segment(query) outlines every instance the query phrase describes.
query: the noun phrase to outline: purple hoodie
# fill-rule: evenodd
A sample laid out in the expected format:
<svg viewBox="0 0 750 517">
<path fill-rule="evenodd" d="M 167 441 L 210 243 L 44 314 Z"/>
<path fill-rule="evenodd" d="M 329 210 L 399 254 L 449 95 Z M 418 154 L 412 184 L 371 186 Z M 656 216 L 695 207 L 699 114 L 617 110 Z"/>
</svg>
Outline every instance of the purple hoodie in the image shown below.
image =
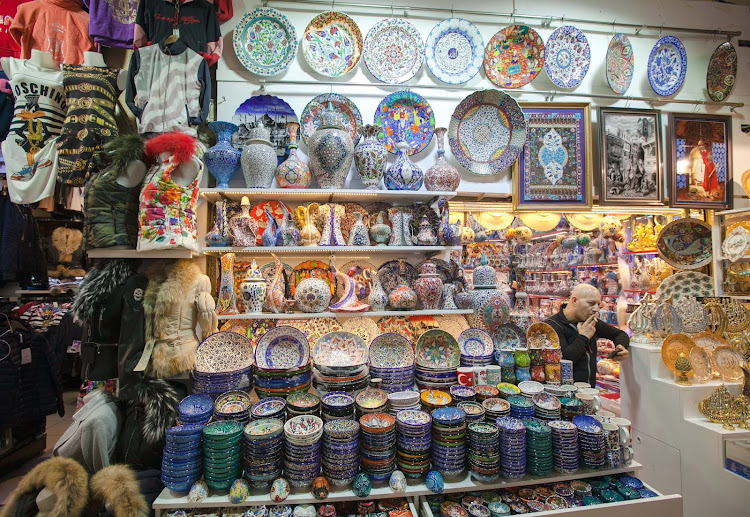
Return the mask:
<svg viewBox="0 0 750 517">
<path fill-rule="evenodd" d="M 90 18 L 89 33 L 96 43 L 112 47 L 133 48 L 134 30 L 138 5 L 138 0 L 82 0 L 89 10 Z"/>
</svg>

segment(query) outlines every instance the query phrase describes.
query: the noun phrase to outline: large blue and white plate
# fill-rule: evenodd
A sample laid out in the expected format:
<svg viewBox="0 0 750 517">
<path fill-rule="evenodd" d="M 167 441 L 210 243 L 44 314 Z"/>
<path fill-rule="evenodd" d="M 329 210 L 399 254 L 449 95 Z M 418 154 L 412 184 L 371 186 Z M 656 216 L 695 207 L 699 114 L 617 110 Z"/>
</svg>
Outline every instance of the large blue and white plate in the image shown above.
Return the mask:
<svg viewBox="0 0 750 517">
<path fill-rule="evenodd" d="M 468 21 L 460 18 L 451 18 L 439 22 L 430 32 L 425 43 L 425 59 L 430 70 L 438 80 L 448 84 L 460 84 L 468 82 L 478 73 L 483 64 L 484 56 L 484 40 L 475 25 Z"/>
<path fill-rule="evenodd" d="M 590 47 L 586 37 L 580 29 L 572 26 L 561 26 L 552 33 L 546 44 L 546 56 L 544 64 L 548 77 L 556 85 L 562 88 L 573 88 L 579 85 L 586 75 L 590 66 L 591 56 Z"/>
<path fill-rule="evenodd" d="M 407 21 L 399 18 L 388 18 L 377 23 L 369 30 L 365 40 L 363 55 L 367 68 L 375 78 L 386 83 L 397 84 L 402 83 L 414 77 L 421 67 L 424 60 L 424 46 L 419 32 L 414 25 Z"/>
<path fill-rule="evenodd" d="M 298 368 L 308 363 L 310 358 L 310 347 L 306 336 L 296 328 L 287 326 L 278 326 L 267 331 L 260 339 L 255 351 L 255 360 L 258 367 L 265 369 L 277 369 L 281 370 Z"/>
<path fill-rule="evenodd" d="M 686 75 L 687 65 L 687 57 L 685 47 L 677 37 L 667 35 L 659 39 L 652 49 L 648 61 L 648 76 L 649 82 L 654 92 L 661 96 L 670 96 L 677 92 L 683 83 Z"/>
<path fill-rule="evenodd" d="M 260 76 L 271 76 L 282 72 L 287 69 L 295 57 L 297 46 L 297 35 L 294 27 L 285 15 L 275 9 L 268 7 L 258 7 L 244 15 L 235 28 L 233 35 L 233 46 L 238 59 L 250 72 Z"/>
</svg>

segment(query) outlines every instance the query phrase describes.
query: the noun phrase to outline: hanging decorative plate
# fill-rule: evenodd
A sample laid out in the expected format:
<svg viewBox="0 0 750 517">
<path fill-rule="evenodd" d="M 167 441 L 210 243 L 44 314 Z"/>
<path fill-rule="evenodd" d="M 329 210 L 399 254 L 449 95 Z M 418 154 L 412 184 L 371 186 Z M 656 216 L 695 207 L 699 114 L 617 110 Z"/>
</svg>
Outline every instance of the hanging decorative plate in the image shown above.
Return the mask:
<svg viewBox="0 0 750 517">
<path fill-rule="evenodd" d="M 370 344 L 369 351 L 369 364 L 374 367 L 383 368 L 401 368 L 413 365 L 415 356 L 413 347 L 410 341 L 401 335 L 394 333 L 383 333 L 373 339 Z"/>
<path fill-rule="evenodd" d="M 439 329 L 433 329 L 423 334 L 417 341 L 415 353 L 415 361 L 417 366 L 429 368 L 457 368 L 460 364 L 460 350 L 457 340 L 447 332 Z"/>
<path fill-rule="evenodd" d="M 590 47 L 586 37 L 580 29 L 572 26 L 561 26 L 552 33 L 546 44 L 546 54 L 544 64 L 548 77 L 556 85 L 562 88 L 573 88 L 579 85 L 586 75 L 590 66 L 591 56 Z"/>
<path fill-rule="evenodd" d="M 352 333 L 343 331 L 337 331 L 325 334 L 318 339 L 313 348 L 313 361 L 317 366 L 334 367 L 348 367 L 366 364 L 368 360 L 368 344 L 358 336 Z"/>
<path fill-rule="evenodd" d="M 414 338 L 417 339 L 424 333 L 429 330 L 439 328 L 439 325 L 437 321 L 433 316 L 427 315 L 421 315 L 417 316 L 408 316 L 408 322 L 413 332 Z"/>
<path fill-rule="evenodd" d="M 518 88 L 531 82 L 539 73 L 544 65 L 545 57 L 545 48 L 543 40 L 535 30 L 525 25 L 513 25 L 504 28 L 493 36 L 485 48 L 484 67 L 485 73 L 492 83 L 502 88 Z"/>
<path fill-rule="evenodd" d="M 483 60 L 484 41 L 477 27 L 469 21 L 458 18 L 451 18 L 442 21 L 433 27 L 426 40 L 425 47 L 425 59 L 430 70 L 437 79 L 448 84 L 459 84 L 466 83 L 476 75 L 482 66 Z"/>
<path fill-rule="evenodd" d="M 239 143 L 243 143 L 249 136 L 249 131 L 257 126 L 261 121 L 265 128 L 272 128 L 271 135 L 271 142 L 276 150 L 278 165 L 288 158 L 289 154 L 288 147 L 290 143 L 288 132 L 284 129 L 287 122 L 298 122 L 296 114 L 289 104 L 281 98 L 271 95 L 256 95 L 245 100 L 236 110 L 231 121 L 238 126 L 237 138 Z"/>
<path fill-rule="evenodd" d="M 546 348 L 550 349 L 555 348 L 560 348 L 560 340 L 556 331 L 548 323 L 539 322 L 531 325 L 526 334 L 528 346 L 530 348 Z"/>
<path fill-rule="evenodd" d="M 377 324 L 370 318 L 361 316 L 359 317 L 346 318 L 341 325 L 342 330 L 355 334 L 361 338 L 367 343 L 370 343 L 374 338 L 380 334 L 380 331 Z"/>
<path fill-rule="evenodd" d="M 367 67 L 374 77 L 383 82 L 394 84 L 402 83 L 414 77 L 421 67 L 424 59 L 424 48 L 421 36 L 416 28 L 408 21 L 398 18 L 388 18 L 377 23 L 369 30 L 365 40 L 364 51 L 364 60 Z"/>
<path fill-rule="evenodd" d="M 690 354 L 689 357 L 693 373 L 699 382 L 707 382 L 712 376 L 712 366 L 710 357 L 706 350 L 700 346 L 696 346 L 690 350 Z"/>
<path fill-rule="evenodd" d="M 715 349 L 712 354 L 712 362 L 716 372 L 723 376 L 725 381 L 737 381 L 743 378 L 743 373 L 742 366 L 747 364 L 742 355 L 730 346 L 720 346 Z"/>
<path fill-rule="evenodd" d="M 731 262 L 735 262 L 746 254 L 750 248 L 750 233 L 744 226 L 737 226 L 728 233 L 722 244 L 722 251 L 727 259 L 728 258 Z"/>
<path fill-rule="evenodd" d="M 438 324 L 439 328 L 448 332 L 455 338 L 457 339 L 464 330 L 470 328 L 463 315 L 454 315 L 448 315 L 436 316 L 435 319 Z"/>
<path fill-rule="evenodd" d="M 259 231 L 256 241 L 257 245 L 261 245 L 261 239 L 264 231 L 268 224 L 268 218 L 265 212 L 265 208 L 269 207 L 270 211 L 280 226 L 282 224 L 284 213 L 282 206 L 282 202 L 274 200 L 269 201 L 261 201 L 252 207 L 249 214 L 251 218 L 255 219 L 258 223 Z M 287 210 L 291 211 L 287 206 Z"/>
<path fill-rule="evenodd" d="M 287 326 L 278 326 L 267 331 L 259 341 L 255 353 L 256 364 L 260 368 L 281 370 L 298 368 L 307 364 L 310 358 L 310 348 L 307 338 L 302 332 L 295 328 Z"/>
<path fill-rule="evenodd" d="M 399 260 L 393 260 L 382 264 L 378 270 L 378 278 L 384 290 L 388 294 L 397 288 L 404 281 L 408 286 L 413 288 L 415 282 L 418 277 L 418 273 L 414 267 L 409 262 L 404 262 L 405 270 L 404 278 L 401 278 L 399 271 Z"/>
<path fill-rule="evenodd" d="M 200 343 L 195 351 L 196 371 L 210 373 L 233 372 L 245 369 L 254 364 L 254 356 L 252 344 L 248 338 L 234 332 L 225 331 L 215 333 L 209 336 Z"/>
<path fill-rule="evenodd" d="M 737 73 L 737 54 L 735 49 L 730 42 L 724 42 L 715 49 L 708 64 L 706 79 L 707 89 L 710 98 L 714 101 L 720 102 L 726 99 L 731 93 L 734 86 Z"/>
<path fill-rule="evenodd" d="M 378 319 L 377 324 L 381 333 L 387 333 L 392 332 L 403 336 L 411 342 L 414 338 L 414 331 L 406 318 L 402 316 L 385 316 Z"/>
<path fill-rule="evenodd" d="M 689 218 L 683 218 L 671 222 L 662 229 L 657 238 L 657 249 L 661 258 L 671 266 L 678 269 L 694 269 L 699 268 L 711 262 L 712 258 L 712 244 L 711 227 L 706 223 L 697 219 Z"/>
<path fill-rule="evenodd" d="M 303 280 L 309 278 L 321 278 L 328 284 L 331 290 L 331 296 L 335 291 L 335 283 L 331 268 L 327 263 L 316 260 L 305 261 L 299 264 L 294 268 L 294 272 L 290 280 L 291 285 L 290 288 L 291 294 L 293 297 L 297 286 Z"/>
<path fill-rule="evenodd" d="M 526 334 L 521 327 L 513 323 L 507 323 L 500 325 L 493 335 L 494 346 L 496 350 L 505 349 L 528 348 Z"/>
<path fill-rule="evenodd" d="M 613 92 L 622 95 L 627 91 L 631 83 L 633 77 L 634 63 L 634 56 L 632 46 L 626 35 L 621 33 L 616 33 L 612 38 L 609 44 L 606 56 L 606 77 L 609 85 Z"/>
<path fill-rule="evenodd" d="M 697 345 L 688 335 L 677 333 L 668 336 L 663 342 L 662 347 L 662 357 L 665 364 L 671 372 L 676 372 L 675 363 L 681 352 L 687 357 L 689 357 L 691 349 Z"/>
<path fill-rule="evenodd" d="M 448 138 L 451 151 L 458 162 L 470 172 L 480 175 L 491 175 L 500 174 L 513 164 L 522 150 L 526 141 L 527 123 L 522 111 L 517 102 L 506 93 L 496 90 L 485 90 L 473 93 L 462 100 L 452 114 L 448 130 Z"/>
<path fill-rule="evenodd" d="M 408 154 L 413 155 L 422 151 L 430 142 L 434 134 L 435 122 L 433 111 L 430 105 L 425 98 L 418 94 L 410 91 L 402 90 L 390 94 L 381 101 L 375 112 L 374 123 L 380 127 L 382 131 L 379 135 L 389 152 L 396 154 L 396 143 L 403 141 L 409 144 Z"/>
<path fill-rule="evenodd" d="M 254 74 L 262 76 L 270 76 L 275 75 L 287 69 L 296 55 L 297 38 L 295 29 L 286 16 L 277 10 L 269 7 L 259 7 L 245 14 L 234 29 L 233 38 L 234 49 L 237 57 L 244 67 Z"/>
<path fill-rule="evenodd" d="M 711 277 L 703 273 L 695 271 L 683 271 L 670 276 L 661 283 L 657 290 L 656 299 L 663 300 L 671 295 L 678 296 L 692 296 L 697 298 L 713 296 L 713 286 Z"/>
<path fill-rule="evenodd" d="M 300 118 L 301 133 L 303 141 L 307 144 L 308 140 L 317 129 L 320 124 L 323 112 L 329 108 L 329 106 L 340 114 L 344 129 L 349 133 L 355 145 L 357 144 L 360 138 L 357 128 L 363 124 L 361 113 L 355 104 L 348 98 L 342 95 L 332 93 L 319 95 L 311 100 L 305 107 Z"/>
<path fill-rule="evenodd" d="M 341 12 L 329 11 L 320 14 L 313 18 L 307 26 L 301 40 L 303 55 L 308 64 L 315 72 L 328 77 L 339 77 L 352 71 L 360 59 L 363 45 L 361 31 L 355 22 L 347 15 Z"/>
<path fill-rule="evenodd" d="M 677 37 L 667 35 L 659 39 L 652 49 L 649 57 L 647 69 L 649 82 L 654 92 L 661 96 L 669 96 L 677 92 L 683 83 L 685 78 L 687 67 L 687 57 L 685 47 Z"/>
<path fill-rule="evenodd" d="M 494 351 L 494 345 L 492 337 L 486 331 L 475 328 L 469 328 L 461 333 L 457 340 L 458 342 L 460 351 L 463 356 L 476 357 L 491 356 Z"/>
</svg>

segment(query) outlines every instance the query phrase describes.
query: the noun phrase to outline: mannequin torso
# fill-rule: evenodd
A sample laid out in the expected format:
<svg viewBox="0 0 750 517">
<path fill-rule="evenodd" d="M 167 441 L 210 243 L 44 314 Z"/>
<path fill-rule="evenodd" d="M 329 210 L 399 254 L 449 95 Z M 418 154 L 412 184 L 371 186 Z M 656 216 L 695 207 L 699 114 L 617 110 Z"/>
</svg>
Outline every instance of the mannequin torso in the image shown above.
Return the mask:
<svg viewBox="0 0 750 517">
<path fill-rule="evenodd" d="M 57 71 L 60 68 L 55 65 L 53 57 L 51 53 L 32 49 L 31 52 L 31 56 L 28 61 L 40 68 Z M 6 74 L 8 79 L 12 79 L 12 68 L 9 61 L 13 58 L 4 57 L 0 59 L 0 65 Z"/>
<path fill-rule="evenodd" d="M 84 52 L 83 65 L 97 67 L 107 67 L 102 54 L 97 52 Z M 120 70 L 117 79 L 117 86 L 121 92 L 125 89 L 127 81 L 127 70 Z"/>
</svg>

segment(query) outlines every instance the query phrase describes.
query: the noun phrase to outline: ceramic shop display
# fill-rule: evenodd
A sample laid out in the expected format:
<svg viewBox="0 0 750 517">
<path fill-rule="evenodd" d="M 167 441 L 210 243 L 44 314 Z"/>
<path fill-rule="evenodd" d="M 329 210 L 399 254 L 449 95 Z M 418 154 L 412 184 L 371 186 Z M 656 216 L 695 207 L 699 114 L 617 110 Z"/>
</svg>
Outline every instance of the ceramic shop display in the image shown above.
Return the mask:
<svg viewBox="0 0 750 517">
<path fill-rule="evenodd" d="M 295 29 L 286 16 L 277 10 L 269 7 L 257 7 L 243 16 L 234 29 L 233 36 L 233 42 L 235 54 L 242 65 L 251 72 L 260 76 L 271 76 L 282 72 L 288 68 L 296 55 L 297 43 L 297 38 Z"/>
<path fill-rule="evenodd" d="M 301 52 L 307 63 L 316 73 L 328 77 L 339 77 L 347 74 L 355 68 L 361 56 L 363 44 L 361 32 L 354 20 L 342 12 L 328 11 L 315 16 L 306 27 L 301 39 Z"/>
<path fill-rule="evenodd" d="M 424 60 L 424 45 L 419 31 L 409 21 L 399 18 L 387 18 L 378 22 L 369 30 L 365 39 L 363 54 L 365 63 L 369 71 L 376 79 L 386 83 L 397 84 L 405 82 L 415 76 L 421 67 Z"/>
<path fill-rule="evenodd" d="M 650 53 L 647 66 L 649 82 L 654 92 L 660 96 L 671 96 L 679 90 L 685 79 L 688 64 L 686 51 L 684 46 L 678 38 L 669 35 L 661 38 L 655 44 Z"/>
<path fill-rule="evenodd" d="M 719 45 L 714 51 L 710 59 L 706 75 L 706 83 L 709 97 L 714 101 L 719 102 L 724 101 L 731 93 L 734 86 L 737 73 L 737 53 L 731 42 L 727 41 Z"/>
<path fill-rule="evenodd" d="M 387 164 L 387 151 L 385 146 L 379 139 L 380 128 L 376 125 L 372 125 L 368 124 L 357 128 L 359 134 L 363 137 L 354 149 L 354 157 L 355 165 L 363 183 L 368 190 L 375 190 L 379 188 L 380 183 L 384 176 Z"/>
<path fill-rule="evenodd" d="M 359 143 L 361 136 L 360 129 L 363 125 L 362 116 L 357 106 L 347 96 L 333 93 L 319 95 L 310 100 L 305 107 L 300 118 L 302 140 L 309 148 L 309 139 L 323 122 L 323 115 L 330 110 L 337 112 L 339 116 L 338 122 L 350 136 L 354 144 Z"/>
<path fill-rule="evenodd" d="M 444 141 L 447 128 L 441 127 L 434 130 L 435 137 L 437 141 L 437 158 L 435 164 L 429 167 L 425 173 L 424 180 L 424 184 L 427 191 L 446 191 L 451 192 L 456 191 L 460 183 L 460 174 L 457 168 L 447 162 L 445 156 Z"/>
<path fill-rule="evenodd" d="M 254 218 L 250 216 L 250 209 L 251 205 L 248 197 L 243 196 L 241 202 L 241 214 L 234 216 L 230 222 L 230 228 L 233 245 L 237 247 L 246 247 L 255 246 L 258 240 L 259 234 L 258 222 Z"/>
<path fill-rule="evenodd" d="M 609 85 L 613 92 L 622 95 L 627 91 L 632 81 L 634 68 L 634 55 L 632 46 L 627 36 L 622 33 L 617 33 L 612 38 L 608 46 L 606 57 L 606 77 Z"/>
<path fill-rule="evenodd" d="M 519 88 L 532 81 L 541 71 L 545 61 L 545 48 L 543 40 L 535 30 L 525 25 L 510 25 L 495 34 L 485 47 L 484 67 L 485 73 L 492 83 L 501 88 Z"/>
<path fill-rule="evenodd" d="M 315 313 L 325 311 L 330 303 L 331 297 L 331 293 L 329 285 L 323 280 L 319 278 L 306 278 L 299 283 L 296 287 L 294 297 L 298 308 L 304 312 L 309 313 Z"/>
<path fill-rule="evenodd" d="M 404 141 L 408 144 L 407 154 L 412 155 L 423 151 L 429 144 L 433 136 L 435 127 L 435 120 L 433 111 L 428 101 L 420 95 L 411 91 L 403 90 L 389 94 L 379 104 L 375 112 L 374 123 L 382 128 L 382 140 L 387 150 L 392 153 L 397 153 L 397 144 Z"/>
<path fill-rule="evenodd" d="M 289 157 L 276 168 L 275 173 L 277 186 L 281 188 L 296 188 L 300 189 L 309 188 L 311 181 L 311 173 L 308 165 L 301 160 L 297 155 L 297 138 L 300 125 L 295 122 L 288 122 L 286 126 L 289 138 Z"/>
<path fill-rule="evenodd" d="M 253 259 L 251 267 L 248 271 L 246 277 L 240 285 L 240 289 L 244 306 L 245 313 L 262 313 L 263 303 L 266 298 L 267 286 L 266 280 L 262 275 L 255 260 Z"/>
<path fill-rule="evenodd" d="M 209 128 L 213 131 L 217 139 L 217 144 L 205 151 L 204 158 L 207 167 L 212 176 L 217 180 L 217 188 L 227 188 L 229 182 L 239 170 L 242 152 L 232 145 L 232 135 L 238 131 L 238 126 L 229 122 L 224 122 L 216 121 L 208 124 Z"/>
<path fill-rule="evenodd" d="M 354 157 L 354 146 L 351 136 L 342 126 L 339 114 L 330 107 L 321 115 L 321 124 L 308 140 L 310 167 L 320 188 L 325 189 L 343 189 Z"/>
<path fill-rule="evenodd" d="M 440 308 L 441 296 L 442 296 L 443 282 L 437 273 L 436 264 L 429 262 L 424 262 L 421 267 L 419 276 L 415 283 L 414 289 L 416 292 L 423 309 L 428 310 L 432 310 Z"/>
<path fill-rule="evenodd" d="M 580 29 L 572 26 L 561 26 L 554 30 L 546 44 L 546 54 L 544 64 L 548 77 L 557 86 L 564 88 L 573 88 L 579 85 L 587 74 L 591 59 L 591 51 L 586 37 Z"/>
<path fill-rule="evenodd" d="M 421 189 L 423 182 L 424 174 L 420 167 L 413 163 L 410 159 L 407 152 L 408 145 L 405 141 L 397 143 L 398 155 L 396 162 L 387 168 L 384 179 L 386 189 L 391 190 L 410 190 L 415 191 Z"/>
<path fill-rule="evenodd" d="M 270 140 L 271 131 L 260 122 L 255 128 L 249 130 L 248 137 L 242 151 L 241 162 L 247 188 L 270 188 L 274 178 L 274 174 L 277 163 L 277 156 Z"/>
<path fill-rule="evenodd" d="M 215 202 L 215 212 L 214 225 L 212 229 L 206 233 L 205 241 L 207 246 L 212 247 L 223 247 L 231 245 L 232 240 L 229 234 L 229 232 L 226 209 L 226 202 L 222 201 Z"/>
<path fill-rule="evenodd" d="M 442 21 L 435 25 L 427 37 L 425 44 L 425 60 L 432 74 L 440 81 L 449 84 L 460 84 L 468 82 L 478 73 L 482 66 L 484 57 L 484 41 L 480 32 L 475 25 L 468 21 L 460 18 L 451 18 Z"/>
</svg>

